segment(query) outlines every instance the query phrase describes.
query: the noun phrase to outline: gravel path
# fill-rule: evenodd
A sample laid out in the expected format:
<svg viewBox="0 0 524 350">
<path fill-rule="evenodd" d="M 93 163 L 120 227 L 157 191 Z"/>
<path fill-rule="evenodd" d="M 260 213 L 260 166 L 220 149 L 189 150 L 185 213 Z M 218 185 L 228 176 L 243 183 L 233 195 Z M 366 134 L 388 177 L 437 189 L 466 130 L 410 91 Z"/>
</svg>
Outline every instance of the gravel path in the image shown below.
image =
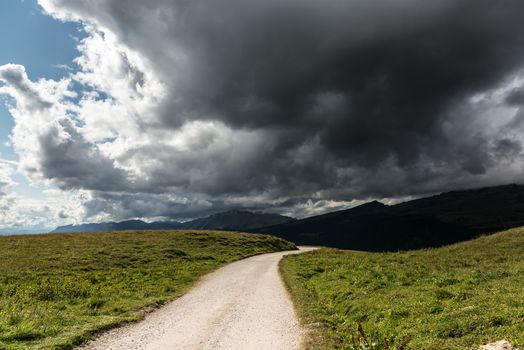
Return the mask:
<svg viewBox="0 0 524 350">
<path fill-rule="evenodd" d="M 81 347 L 81 349 L 125 350 L 138 349 L 229 349 L 256 349 L 287 350 L 300 348 L 303 332 L 299 324 L 289 297 L 278 272 L 278 263 L 284 255 L 300 253 L 297 250 L 259 255 L 232 263 L 206 276 L 185 295 L 150 314 L 141 322 L 112 330 Z M 302 253 L 312 248 L 301 248 Z"/>
</svg>

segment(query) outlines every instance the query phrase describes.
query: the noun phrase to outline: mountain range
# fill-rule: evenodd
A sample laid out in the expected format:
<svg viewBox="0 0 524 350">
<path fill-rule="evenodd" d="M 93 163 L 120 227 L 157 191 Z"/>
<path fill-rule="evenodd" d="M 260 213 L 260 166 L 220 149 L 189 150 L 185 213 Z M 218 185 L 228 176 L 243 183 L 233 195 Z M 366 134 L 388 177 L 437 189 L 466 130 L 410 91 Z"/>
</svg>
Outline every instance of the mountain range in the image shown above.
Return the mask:
<svg viewBox="0 0 524 350">
<path fill-rule="evenodd" d="M 154 222 L 149 223 L 139 220 L 131 220 L 120 222 L 91 223 L 87 224 L 59 226 L 51 233 L 80 232 L 115 231 L 124 230 L 152 230 L 197 229 L 219 230 L 242 231 L 252 231 L 262 227 L 278 225 L 288 222 L 295 221 L 295 219 L 285 216 L 274 214 L 259 213 L 237 210 L 220 213 L 182 223 L 176 221 Z"/>
<path fill-rule="evenodd" d="M 524 185 L 509 185 L 470 190 L 453 191 L 389 206 L 376 201 L 370 202 L 350 209 L 328 213 L 299 220 L 275 214 L 255 213 L 247 211 L 229 211 L 182 223 L 177 221 L 148 223 L 138 220 L 57 227 L 53 232 L 85 232 L 92 231 L 182 229 L 228 230 L 271 234 L 304 245 L 315 245 L 328 246 L 346 249 L 373 251 L 394 251 L 434 247 L 471 239 L 483 234 L 487 234 L 510 228 L 524 225 Z"/>
</svg>

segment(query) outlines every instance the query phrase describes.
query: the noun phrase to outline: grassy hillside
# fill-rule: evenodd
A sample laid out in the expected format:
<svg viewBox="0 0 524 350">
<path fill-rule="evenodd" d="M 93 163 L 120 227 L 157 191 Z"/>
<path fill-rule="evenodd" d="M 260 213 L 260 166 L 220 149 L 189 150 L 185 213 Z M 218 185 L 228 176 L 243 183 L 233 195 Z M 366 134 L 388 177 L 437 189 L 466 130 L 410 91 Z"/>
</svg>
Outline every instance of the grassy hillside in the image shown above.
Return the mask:
<svg viewBox="0 0 524 350">
<path fill-rule="evenodd" d="M 311 253 L 286 257 L 281 264 L 283 275 L 303 319 L 312 328 L 310 349 L 361 349 L 355 345 L 361 335 L 355 330 L 360 322 L 370 343 L 376 342 L 377 346 L 371 349 L 385 349 L 384 339 L 397 346 L 405 336 L 413 336 L 407 349 L 426 350 L 476 349 L 480 344 L 495 340 L 508 339 L 520 348 L 524 348 L 524 228 L 517 228 L 490 236 L 442 248 L 396 253 L 368 253 L 330 249 L 324 249 Z"/>
<path fill-rule="evenodd" d="M 217 232 L 151 231 L 131 232 L 0 237 L 0 349 L 65 349 L 89 337 L 97 331 L 125 322 L 140 319 L 145 308 L 151 308 L 181 295 L 202 275 L 228 262 L 256 254 L 296 248 L 292 244 L 274 237 L 250 234 Z"/>
</svg>

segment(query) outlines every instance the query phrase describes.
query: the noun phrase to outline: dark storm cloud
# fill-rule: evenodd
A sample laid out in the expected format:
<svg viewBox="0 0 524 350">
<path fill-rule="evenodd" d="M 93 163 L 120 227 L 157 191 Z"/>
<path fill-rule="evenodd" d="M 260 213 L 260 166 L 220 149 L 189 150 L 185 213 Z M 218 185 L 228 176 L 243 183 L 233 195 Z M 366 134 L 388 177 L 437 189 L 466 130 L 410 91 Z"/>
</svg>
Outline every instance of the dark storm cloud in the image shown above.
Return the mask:
<svg viewBox="0 0 524 350">
<path fill-rule="evenodd" d="M 103 28 L 109 28 L 127 45 L 144 56 L 167 85 L 168 97 L 159 109 L 156 122 L 144 127 L 177 130 L 188 121 L 203 120 L 219 121 L 234 130 L 251 131 L 268 137 L 265 146 L 247 156 L 206 153 L 177 153 L 164 147 L 136 149 L 128 156 L 159 159 L 162 166 L 152 172 L 148 183 L 140 191 L 157 193 L 173 188 L 224 199 L 231 195 L 266 194 L 268 198 L 291 198 L 345 199 L 407 195 L 435 192 L 463 185 L 484 185 L 515 178 L 488 177 L 489 169 L 517 160 L 522 152 L 520 141 L 499 130 L 481 129 L 476 123 L 479 111 L 468 105 L 468 99 L 474 95 L 497 87 L 524 67 L 524 2 L 520 0 L 497 2 L 486 0 L 437 0 L 426 2 L 411 0 L 325 0 L 271 0 L 263 1 L 225 0 L 89 1 L 55 0 L 49 2 Z M 508 105 L 520 105 L 524 102 L 522 90 L 515 90 L 505 99 Z M 90 176 L 73 176 L 77 181 L 89 183 Z M 137 72 L 141 85 L 146 77 Z M 520 128 L 522 124 L 515 119 L 514 128 Z"/>
<path fill-rule="evenodd" d="M 507 95 L 506 99 L 506 103 L 511 106 L 520 106 L 524 105 L 524 86 L 521 86 L 521 87 L 514 89 Z"/>
<path fill-rule="evenodd" d="M 44 177 L 53 180 L 63 189 L 95 189 L 103 191 L 113 191 L 126 189 L 126 172 L 115 168 L 114 162 L 105 157 L 95 148 L 82 137 L 68 119 L 62 119 L 39 138 L 41 154 L 39 155 L 42 169 L 26 169 L 29 173 L 41 170 Z"/>
<path fill-rule="evenodd" d="M 521 107 L 519 109 L 511 121 L 506 125 L 506 129 L 509 131 L 517 131 L 517 132 L 523 129 L 524 125 L 524 111 Z"/>
</svg>

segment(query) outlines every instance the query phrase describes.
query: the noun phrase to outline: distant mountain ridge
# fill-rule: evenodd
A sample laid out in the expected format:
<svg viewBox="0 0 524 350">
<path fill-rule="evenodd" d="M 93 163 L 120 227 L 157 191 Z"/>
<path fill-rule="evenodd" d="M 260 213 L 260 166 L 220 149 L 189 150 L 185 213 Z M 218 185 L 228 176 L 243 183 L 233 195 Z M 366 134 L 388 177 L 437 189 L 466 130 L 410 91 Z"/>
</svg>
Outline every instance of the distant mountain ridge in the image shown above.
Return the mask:
<svg viewBox="0 0 524 350">
<path fill-rule="evenodd" d="M 374 251 L 392 251 L 434 247 L 471 239 L 481 234 L 486 234 L 510 228 L 524 225 L 524 185 L 507 185 L 472 190 L 454 191 L 389 206 L 375 201 L 351 209 L 339 211 L 260 229 L 255 232 L 272 234 L 292 241 L 298 244 L 330 246 L 347 249 Z"/>
<path fill-rule="evenodd" d="M 273 214 L 259 213 L 237 210 L 220 213 L 182 223 L 177 221 L 155 222 L 149 223 L 139 220 L 131 220 L 120 222 L 88 223 L 89 224 L 59 226 L 51 233 L 84 232 L 112 231 L 129 230 L 151 230 L 174 229 L 192 229 L 231 230 L 244 231 L 257 229 L 262 227 L 276 225 L 296 220 L 289 217 Z"/>
<path fill-rule="evenodd" d="M 298 220 L 283 216 L 242 211 L 230 211 L 183 223 L 177 222 L 159 222 L 147 223 L 137 220 L 126 221 L 118 223 L 105 223 L 58 227 L 54 232 L 75 232 L 154 229 L 206 229 L 229 230 L 272 234 L 302 245 L 319 245 L 348 249 L 372 251 L 396 251 L 440 246 L 474 238 L 481 234 L 487 234 L 510 228 L 524 225 L 524 185 L 509 185 L 461 191 L 453 191 L 389 206 L 375 201 L 353 208 Z"/>
<path fill-rule="evenodd" d="M 176 229 L 181 228 L 183 224 L 175 221 L 169 222 L 155 222 L 149 223 L 139 220 L 127 220 L 129 221 L 115 222 L 93 223 L 74 225 L 70 225 L 60 226 L 50 232 L 55 233 L 80 232 L 116 231 L 127 230 L 133 230 Z"/>
</svg>

